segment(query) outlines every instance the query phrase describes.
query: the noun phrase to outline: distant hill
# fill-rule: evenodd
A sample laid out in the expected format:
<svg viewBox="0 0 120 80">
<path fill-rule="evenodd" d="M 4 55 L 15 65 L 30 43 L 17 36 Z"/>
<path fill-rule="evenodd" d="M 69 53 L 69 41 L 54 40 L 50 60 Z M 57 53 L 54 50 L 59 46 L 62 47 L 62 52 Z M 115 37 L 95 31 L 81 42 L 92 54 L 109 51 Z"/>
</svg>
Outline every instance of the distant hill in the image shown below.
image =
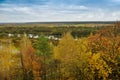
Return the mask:
<svg viewBox="0 0 120 80">
<path fill-rule="evenodd" d="M 112 24 L 116 22 L 117 21 L 67 21 L 69 22 L 65 21 L 67 22 L 27 22 L 27 24 Z"/>
<path fill-rule="evenodd" d="M 0 23 L 1 24 L 112 24 L 116 22 L 117 21 L 67 21 L 63 22 L 24 22 L 10 23 Z"/>
</svg>

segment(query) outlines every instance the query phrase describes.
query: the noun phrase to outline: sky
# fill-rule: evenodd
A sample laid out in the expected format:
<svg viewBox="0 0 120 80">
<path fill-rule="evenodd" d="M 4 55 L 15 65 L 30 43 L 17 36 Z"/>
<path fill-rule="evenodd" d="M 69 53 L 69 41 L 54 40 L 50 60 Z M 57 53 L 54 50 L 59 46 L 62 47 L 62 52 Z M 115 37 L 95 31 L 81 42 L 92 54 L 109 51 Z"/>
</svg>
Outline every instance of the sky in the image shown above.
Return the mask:
<svg viewBox="0 0 120 80">
<path fill-rule="evenodd" d="M 0 0 L 0 23 L 15 22 L 51 22 L 68 21 L 116 21 L 120 20 L 120 0 Z"/>
</svg>

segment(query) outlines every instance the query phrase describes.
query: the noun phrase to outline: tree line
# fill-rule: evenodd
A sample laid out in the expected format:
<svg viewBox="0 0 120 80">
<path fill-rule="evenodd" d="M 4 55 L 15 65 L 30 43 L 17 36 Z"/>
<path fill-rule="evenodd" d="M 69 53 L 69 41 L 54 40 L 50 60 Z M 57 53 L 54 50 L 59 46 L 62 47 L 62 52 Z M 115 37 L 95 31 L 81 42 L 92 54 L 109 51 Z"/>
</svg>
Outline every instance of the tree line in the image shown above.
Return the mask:
<svg viewBox="0 0 120 80">
<path fill-rule="evenodd" d="M 88 36 L 91 32 L 94 33 L 104 27 L 83 27 L 79 26 L 81 27 L 69 26 L 63 27 L 65 26 L 55 27 L 48 27 L 50 26 L 46 27 L 44 27 L 30 26 L 32 27 L 28 26 L 30 27 L 23 26 L 17 27 L 17 25 L 15 26 L 9 26 L 7 27 L 3 25 L 4 26 L 0 26 L 0 36 L 1 38 L 4 37 L 8 36 L 9 33 L 12 34 L 16 35 L 15 38 L 17 35 L 18 34 L 24 34 L 24 33 L 36 35 L 53 35 L 57 37 L 61 37 L 64 32 L 71 31 L 72 36 L 74 37 L 78 36 L 76 37 L 84 37 Z"/>
</svg>

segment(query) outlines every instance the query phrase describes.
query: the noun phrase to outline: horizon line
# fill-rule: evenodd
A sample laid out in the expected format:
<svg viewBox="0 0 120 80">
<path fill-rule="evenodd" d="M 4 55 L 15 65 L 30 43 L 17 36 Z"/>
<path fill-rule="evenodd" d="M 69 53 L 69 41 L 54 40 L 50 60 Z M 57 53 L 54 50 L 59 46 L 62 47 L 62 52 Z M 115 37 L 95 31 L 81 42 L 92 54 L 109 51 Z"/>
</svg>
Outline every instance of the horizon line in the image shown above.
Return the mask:
<svg viewBox="0 0 120 80">
<path fill-rule="evenodd" d="M 18 23 L 22 24 L 35 23 L 74 23 L 72 22 L 77 23 L 81 23 L 81 22 L 85 23 L 83 22 L 87 23 L 100 22 L 116 22 L 120 21 L 120 20 L 114 20 L 112 21 L 27 21 L 21 22 L 23 21 L 19 22 L 0 22 L 0 24 L 20 24 Z"/>
</svg>

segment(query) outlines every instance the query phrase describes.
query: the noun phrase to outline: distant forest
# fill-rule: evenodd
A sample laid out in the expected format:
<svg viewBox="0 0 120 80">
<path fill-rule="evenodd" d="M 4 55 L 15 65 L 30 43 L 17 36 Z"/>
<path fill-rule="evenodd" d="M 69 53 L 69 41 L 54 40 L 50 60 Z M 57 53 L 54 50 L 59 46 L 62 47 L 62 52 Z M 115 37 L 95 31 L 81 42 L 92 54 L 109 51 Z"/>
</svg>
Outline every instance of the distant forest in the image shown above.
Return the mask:
<svg viewBox="0 0 120 80">
<path fill-rule="evenodd" d="M 85 37 L 89 36 L 90 33 L 94 33 L 93 34 L 97 32 L 99 30 L 105 27 L 108 27 L 114 24 L 116 22 L 40 22 L 42 23 L 36 22 L 31 23 L 33 22 L 29 23 L 8 23 L 4 24 L 6 23 L 1 23 L 0 26 L 0 37 L 5 37 L 9 35 L 7 34 L 12 34 L 16 35 L 18 34 L 22 34 L 27 33 L 25 34 L 41 35 L 52 35 L 57 37 L 61 37 L 61 35 L 66 33 L 66 32 L 70 31 L 73 37 Z"/>
</svg>

